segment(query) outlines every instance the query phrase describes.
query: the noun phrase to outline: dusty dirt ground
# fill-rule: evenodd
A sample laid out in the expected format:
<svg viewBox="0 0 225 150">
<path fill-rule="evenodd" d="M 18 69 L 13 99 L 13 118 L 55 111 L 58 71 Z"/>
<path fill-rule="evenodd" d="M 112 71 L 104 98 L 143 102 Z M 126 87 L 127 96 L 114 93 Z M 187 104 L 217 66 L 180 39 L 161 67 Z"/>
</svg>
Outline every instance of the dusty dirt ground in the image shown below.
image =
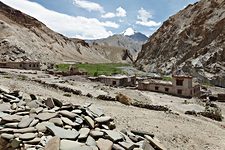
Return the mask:
<svg viewBox="0 0 225 150">
<path fill-rule="evenodd" d="M 7 73 L 0 73 L 0 84 L 8 87 L 12 89 L 18 89 L 27 93 L 32 93 L 42 97 L 53 97 L 63 101 L 66 101 L 78 104 L 92 103 L 100 108 L 102 108 L 106 114 L 112 116 L 114 119 L 116 124 L 117 130 L 125 129 L 145 131 L 153 133 L 161 142 L 166 147 L 170 150 L 225 150 L 225 119 L 221 122 L 216 121 L 200 116 L 192 116 L 183 114 L 187 110 L 194 110 L 199 111 L 204 110 L 204 107 L 198 103 L 199 100 L 194 98 L 190 99 L 181 98 L 159 93 L 151 92 L 144 92 L 136 90 L 121 88 L 113 88 L 105 86 L 100 83 L 96 83 L 84 80 L 81 78 L 75 78 L 65 83 L 63 79 L 47 75 L 42 72 L 38 72 L 37 74 L 31 74 L 27 72 L 15 70 L 1 69 L 0 71 L 7 72 Z M 114 95 L 119 92 L 123 93 L 135 100 L 147 102 L 153 104 L 166 105 L 174 112 L 179 114 L 155 111 L 124 105 L 118 102 L 105 101 L 94 98 L 90 98 L 83 96 L 71 95 L 71 97 L 63 96 L 64 92 L 48 87 L 30 80 L 37 78 L 51 82 L 62 84 L 66 86 L 71 86 L 82 91 L 82 93 L 91 93 L 95 95 L 106 93 L 109 94 Z M 223 116 L 225 116 L 225 103 L 216 103 L 222 110 Z M 225 89 L 219 89 L 219 92 L 225 92 Z M 189 104 L 184 104 L 185 99 Z"/>
</svg>

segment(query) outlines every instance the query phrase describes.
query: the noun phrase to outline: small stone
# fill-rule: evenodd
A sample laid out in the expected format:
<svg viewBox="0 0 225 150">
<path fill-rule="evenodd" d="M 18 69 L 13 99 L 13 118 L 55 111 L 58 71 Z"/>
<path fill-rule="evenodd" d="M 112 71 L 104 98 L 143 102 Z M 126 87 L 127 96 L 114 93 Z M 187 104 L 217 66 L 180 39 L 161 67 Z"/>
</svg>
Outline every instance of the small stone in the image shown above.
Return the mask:
<svg viewBox="0 0 225 150">
<path fill-rule="evenodd" d="M 25 104 L 31 108 L 38 108 L 39 107 L 39 103 L 35 100 L 33 101 L 31 101 Z"/>
<path fill-rule="evenodd" d="M 12 140 L 10 146 L 11 144 L 11 147 L 15 149 L 19 147 L 20 147 L 21 142 L 22 141 L 18 139 L 20 138 L 16 138 Z"/>
<path fill-rule="evenodd" d="M 19 139 L 24 140 L 31 140 L 35 138 L 35 134 L 33 133 L 26 133 L 21 135 L 20 134 Z"/>
<path fill-rule="evenodd" d="M 37 100 L 37 98 L 34 94 L 30 94 L 31 101 L 32 100 Z"/>
<path fill-rule="evenodd" d="M 14 135 L 12 134 L 2 133 L 1 136 L 3 138 L 9 140 L 14 138 Z"/>
<path fill-rule="evenodd" d="M 37 107 L 39 108 L 35 108 L 35 112 L 38 114 L 43 111 L 43 108 L 41 107 Z"/>
<path fill-rule="evenodd" d="M 89 134 L 90 130 L 89 128 L 81 128 L 79 131 L 80 135 L 79 135 L 78 139 L 83 139 L 87 138 L 88 134 Z"/>
<path fill-rule="evenodd" d="M 33 127 L 27 127 L 29 128 L 18 129 L 14 130 L 14 133 L 23 133 L 36 132 L 36 129 Z"/>
<path fill-rule="evenodd" d="M 20 122 L 22 118 L 21 116 L 17 115 L 6 115 L 8 116 L 3 116 L 2 119 L 3 120 L 7 122 Z"/>
<path fill-rule="evenodd" d="M 84 118 L 88 125 L 93 129 L 95 127 L 94 124 L 94 120 L 92 119 L 88 116 L 84 116 Z"/>
<path fill-rule="evenodd" d="M 29 126 L 30 124 L 34 119 L 35 118 L 23 117 L 21 121 L 19 122 L 18 127 L 20 128 L 24 128 Z"/>
<path fill-rule="evenodd" d="M 66 125 L 63 127 L 66 129 L 72 129 L 72 126 Z"/>
<path fill-rule="evenodd" d="M 59 112 L 62 116 L 70 118 L 70 119 L 74 119 L 77 115 L 74 113 L 70 112 L 66 110 L 63 110 Z"/>
<path fill-rule="evenodd" d="M 42 121 L 46 121 L 57 116 L 57 113 L 41 113 L 37 115 L 36 118 L 40 119 Z"/>
<path fill-rule="evenodd" d="M 79 135 L 79 131 L 78 133 L 75 129 L 73 130 L 65 130 L 65 129 L 52 125 L 54 126 L 48 126 L 50 125 L 46 126 L 54 135 L 59 137 L 63 139 L 71 139 L 75 140 Z"/>
<path fill-rule="evenodd" d="M 33 127 L 37 125 L 39 121 L 38 119 L 34 119 L 30 124 L 29 127 Z"/>
<path fill-rule="evenodd" d="M 97 107 L 93 105 L 92 105 L 88 107 L 89 110 L 97 116 L 99 117 L 103 115 L 104 115 L 104 114 L 102 109 Z"/>
<path fill-rule="evenodd" d="M 113 142 L 109 140 L 100 138 L 97 142 L 97 145 L 100 150 L 112 150 Z"/>
<path fill-rule="evenodd" d="M 47 143 L 45 147 L 45 150 L 59 150 L 60 146 L 60 138 L 56 136 L 54 137 L 52 137 Z"/>
<path fill-rule="evenodd" d="M 58 126 L 63 126 L 63 123 L 61 119 L 59 118 L 52 118 L 48 121 L 51 122 Z"/>
<path fill-rule="evenodd" d="M 9 123 L 5 124 L 5 127 L 10 128 L 17 128 L 18 126 L 18 122 L 14 123 Z"/>
<path fill-rule="evenodd" d="M 16 102 L 15 104 L 14 102 L 11 107 L 11 109 L 16 110 L 17 106 Z"/>
<path fill-rule="evenodd" d="M 107 122 L 111 120 L 111 117 L 109 116 L 104 116 L 96 118 L 95 117 L 95 121 L 97 121 L 99 123 L 103 123 Z"/>
<path fill-rule="evenodd" d="M 55 106 L 60 107 L 64 106 L 63 105 L 63 104 L 60 100 L 53 98 L 53 99 Z"/>
<path fill-rule="evenodd" d="M 36 145 L 36 144 L 40 143 L 41 139 L 42 138 L 34 138 L 34 139 L 27 141 L 23 141 L 23 143 L 28 144 L 32 144 Z"/>
<path fill-rule="evenodd" d="M 5 116 L 9 115 L 10 114 L 6 113 L 0 111 L 0 118 L 4 117 Z"/>
<path fill-rule="evenodd" d="M 61 119 L 65 124 L 75 127 L 73 126 L 78 126 L 80 125 L 76 123 L 71 121 L 71 120 L 65 117 L 61 117 Z"/>
<path fill-rule="evenodd" d="M 83 119 L 82 119 L 78 117 L 77 116 L 75 122 L 79 124 L 82 124 L 83 123 Z"/>
<path fill-rule="evenodd" d="M 49 122 L 40 122 L 42 123 L 38 123 L 35 127 L 39 132 L 44 132 L 42 133 L 46 132 L 47 128 L 45 127 L 48 125 L 52 126 L 50 125 L 55 125 L 53 123 Z"/>
<path fill-rule="evenodd" d="M 96 146 L 97 144 L 94 138 L 90 136 L 89 135 L 86 141 L 86 145 L 91 146 Z"/>
<path fill-rule="evenodd" d="M 49 107 L 50 108 L 54 108 L 55 106 L 54 102 L 52 98 L 47 98 L 47 100 L 45 100 L 45 105 Z"/>
<path fill-rule="evenodd" d="M 109 137 L 113 142 L 119 141 L 119 140 L 123 139 L 123 137 L 119 132 L 108 130 L 103 130 Z"/>
<path fill-rule="evenodd" d="M 93 129 L 90 133 L 91 136 L 95 138 L 102 137 L 103 137 L 104 133 L 100 131 L 94 130 Z"/>
<path fill-rule="evenodd" d="M 83 113 L 82 112 L 80 109 L 76 109 L 72 111 L 72 113 L 79 114 Z"/>
</svg>

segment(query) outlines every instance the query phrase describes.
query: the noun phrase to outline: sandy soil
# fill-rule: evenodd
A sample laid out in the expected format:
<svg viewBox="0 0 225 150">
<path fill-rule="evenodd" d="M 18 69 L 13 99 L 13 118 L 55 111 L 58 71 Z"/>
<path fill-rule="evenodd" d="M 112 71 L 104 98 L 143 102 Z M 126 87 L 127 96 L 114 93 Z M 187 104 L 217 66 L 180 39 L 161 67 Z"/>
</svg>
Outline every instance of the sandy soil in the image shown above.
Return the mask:
<svg viewBox="0 0 225 150">
<path fill-rule="evenodd" d="M 133 98 L 143 101 L 147 101 L 154 104 L 167 105 L 173 112 L 177 112 L 179 115 L 172 113 L 161 112 L 144 109 L 131 106 L 126 106 L 118 102 L 111 102 L 100 100 L 93 98 L 88 98 L 84 96 L 79 96 L 73 95 L 70 97 L 63 96 L 63 92 L 52 88 L 46 87 L 33 81 L 29 81 L 25 78 L 21 78 L 21 75 L 29 76 L 29 78 L 35 78 L 41 74 L 27 74 L 21 73 L 20 75 L 16 72 L 11 72 L 9 73 L 15 75 L 0 74 L 0 84 L 11 88 L 12 89 L 19 89 L 24 92 L 38 95 L 41 97 L 52 97 L 77 104 L 92 103 L 98 107 L 102 108 L 106 114 L 112 116 L 115 120 L 117 130 L 126 129 L 131 129 L 150 132 L 155 134 L 155 135 L 161 142 L 164 145 L 171 150 L 225 150 L 225 121 L 219 122 L 206 118 L 198 116 L 198 117 L 186 115 L 185 116 L 184 111 L 193 109 L 199 111 L 205 108 L 197 103 L 198 99 L 190 99 L 180 98 L 164 94 L 149 92 L 144 92 L 122 88 L 118 88 L 118 89 L 106 87 L 101 84 L 84 81 L 72 81 L 77 84 L 72 85 L 68 82 L 60 84 L 71 85 L 78 89 L 82 87 L 88 91 L 96 91 L 101 93 L 102 91 L 112 93 L 122 92 Z M 217 103 L 223 111 L 223 115 L 225 116 L 225 104 L 221 103 Z M 44 78 L 47 80 L 57 82 L 53 79 Z M 190 104 L 183 104 L 186 99 Z"/>
</svg>

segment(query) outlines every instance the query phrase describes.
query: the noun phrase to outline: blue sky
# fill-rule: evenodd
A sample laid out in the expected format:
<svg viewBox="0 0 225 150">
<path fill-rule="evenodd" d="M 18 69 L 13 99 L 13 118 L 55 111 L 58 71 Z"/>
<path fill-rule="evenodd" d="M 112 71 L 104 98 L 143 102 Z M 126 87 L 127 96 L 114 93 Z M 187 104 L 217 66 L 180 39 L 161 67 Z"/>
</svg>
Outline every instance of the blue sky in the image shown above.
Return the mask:
<svg viewBox="0 0 225 150">
<path fill-rule="evenodd" d="M 70 37 L 74 37 L 86 39 L 90 39 L 103 38 L 115 34 L 120 33 L 130 27 L 137 31 L 144 33 L 148 36 L 158 29 L 163 22 L 170 16 L 174 14 L 188 5 L 196 2 L 199 0 L 0 0 L 10 6 L 20 10 L 36 18 L 41 21 L 53 30 Z"/>
</svg>

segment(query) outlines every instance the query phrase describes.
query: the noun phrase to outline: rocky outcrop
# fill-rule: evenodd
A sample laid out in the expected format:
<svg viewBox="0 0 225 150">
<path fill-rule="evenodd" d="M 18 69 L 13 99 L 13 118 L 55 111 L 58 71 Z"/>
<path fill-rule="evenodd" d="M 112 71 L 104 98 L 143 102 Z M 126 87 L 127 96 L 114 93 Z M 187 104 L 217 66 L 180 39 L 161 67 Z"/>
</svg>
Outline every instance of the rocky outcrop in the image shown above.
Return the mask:
<svg viewBox="0 0 225 150">
<path fill-rule="evenodd" d="M 171 17 L 166 21 L 163 24 L 149 39 L 147 43 L 143 45 L 142 50 L 139 54 L 136 63 L 137 66 L 142 69 L 153 72 L 157 72 L 165 74 L 170 74 L 174 69 L 178 68 L 182 68 L 186 72 L 188 72 L 199 79 L 199 81 L 206 82 L 216 85 L 225 87 L 224 81 L 225 77 L 225 57 L 225 49 L 224 45 L 225 37 L 225 2 L 222 0 L 202 0 L 192 5 L 192 4 L 188 6 L 183 10 L 179 12 L 175 15 Z"/>
</svg>

